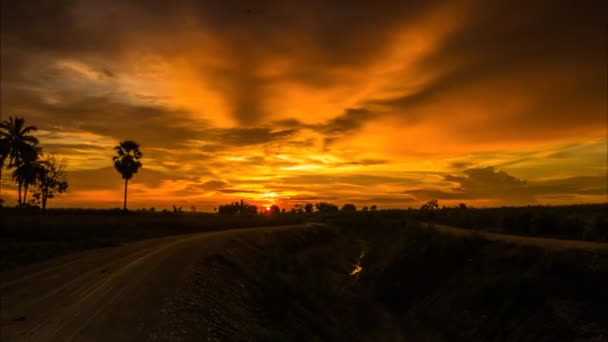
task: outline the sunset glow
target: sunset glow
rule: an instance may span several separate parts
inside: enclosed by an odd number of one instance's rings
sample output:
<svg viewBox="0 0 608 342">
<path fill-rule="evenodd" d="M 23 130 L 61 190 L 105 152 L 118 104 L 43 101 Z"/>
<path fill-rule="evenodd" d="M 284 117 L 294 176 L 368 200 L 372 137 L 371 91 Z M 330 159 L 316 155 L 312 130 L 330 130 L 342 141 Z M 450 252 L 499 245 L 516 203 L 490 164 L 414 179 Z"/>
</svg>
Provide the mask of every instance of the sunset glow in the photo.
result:
<svg viewBox="0 0 608 342">
<path fill-rule="evenodd" d="M 31 5 L 20 1 L 2 2 L 0 111 L 3 120 L 14 114 L 39 127 L 37 135 L 45 152 L 67 159 L 70 191 L 53 201 L 52 207 L 120 207 L 124 184 L 112 165 L 113 147 L 122 139 L 133 139 L 141 145 L 143 168 L 129 184 L 130 208 L 170 208 L 173 204 L 210 211 L 221 204 L 243 199 L 269 211 L 272 204 L 286 209 L 295 204 L 323 201 L 389 208 L 416 207 L 433 198 L 443 205 L 467 204 L 477 206 L 607 202 L 608 173 L 606 29 L 604 5 L 543 1 L 515 6 L 509 2 L 482 1 L 358 2 L 347 7 L 331 1 L 273 2 L 236 2 L 220 7 L 219 2 L 179 1 L 128 1 L 54 0 Z M 3 195 L 7 202 L 15 202 L 15 188 L 8 173 L 2 173 Z"/>
</svg>

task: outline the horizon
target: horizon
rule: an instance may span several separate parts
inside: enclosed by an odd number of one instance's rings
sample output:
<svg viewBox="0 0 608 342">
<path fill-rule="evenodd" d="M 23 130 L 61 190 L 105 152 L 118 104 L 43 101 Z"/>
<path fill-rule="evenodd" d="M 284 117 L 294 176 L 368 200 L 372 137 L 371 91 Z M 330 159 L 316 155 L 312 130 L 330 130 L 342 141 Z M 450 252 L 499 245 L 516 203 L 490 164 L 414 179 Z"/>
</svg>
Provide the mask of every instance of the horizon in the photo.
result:
<svg viewBox="0 0 608 342">
<path fill-rule="evenodd" d="M 432 198 L 447 206 L 485 207 L 608 203 L 608 81 L 605 16 L 607 4 L 599 1 L 582 4 L 542 1 L 516 6 L 509 2 L 462 1 L 413 3 L 387 1 L 381 4 L 308 2 L 251 4 L 237 1 L 224 5 L 183 0 L 170 3 L 141 1 L 47 0 L 30 5 L 24 2 L 2 2 L 0 40 L 0 122 L 18 116 L 34 127 L 45 156 L 53 154 L 67 161 L 69 190 L 48 203 L 50 208 L 120 208 L 123 198 L 123 181 L 113 165 L 114 146 L 126 138 L 140 143 L 143 167 L 129 182 L 129 208 L 165 208 L 175 205 L 210 212 L 217 206 L 242 199 L 261 208 L 274 204 L 289 210 L 294 204 L 324 202 L 391 209 L 417 208 Z M 2 196 L 7 206 L 16 203 L 16 188 L 7 169 L 2 170 Z"/>
</svg>

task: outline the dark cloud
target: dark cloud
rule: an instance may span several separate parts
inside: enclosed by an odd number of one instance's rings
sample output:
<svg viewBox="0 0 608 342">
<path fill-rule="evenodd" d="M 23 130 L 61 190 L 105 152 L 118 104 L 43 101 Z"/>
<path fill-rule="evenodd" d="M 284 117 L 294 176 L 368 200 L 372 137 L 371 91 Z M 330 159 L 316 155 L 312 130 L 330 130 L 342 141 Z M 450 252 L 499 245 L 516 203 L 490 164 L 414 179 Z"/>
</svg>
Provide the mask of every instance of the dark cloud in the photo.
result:
<svg viewBox="0 0 608 342">
<path fill-rule="evenodd" d="M 319 127 L 326 135 L 341 135 L 361 128 L 365 122 L 371 119 L 373 115 L 369 110 L 362 108 L 349 108 L 341 115 L 331 120 L 326 124 Z"/>
<path fill-rule="evenodd" d="M 246 1 L 213 2 L 184 0 L 170 2 L 149 0 L 122 1 L 114 0 L 99 1 L 87 0 L 41 0 L 35 4 L 19 1 L 6 1 L 2 3 L 2 39 L 7 45 L 16 46 L 31 54 L 52 54 L 56 56 L 86 56 L 104 54 L 109 57 L 124 53 L 137 44 L 143 50 L 160 51 L 169 55 L 180 49 L 179 43 L 187 44 L 180 37 L 195 29 L 201 29 L 221 37 L 222 50 L 226 58 L 239 61 L 230 69 L 208 70 L 216 81 L 215 85 L 229 98 L 233 117 L 244 125 L 255 125 L 264 117 L 270 115 L 262 104 L 266 83 L 274 79 L 256 75 L 256 69 L 267 64 L 269 57 L 279 56 L 290 59 L 295 65 L 286 72 L 287 77 L 312 86 L 326 87 L 328 83 L 339 82 L 331 67 L 348 65 L 361 67 L 390 47 L 390 38 L 395 28 L 433 9 L 433 2 L 386 1 L 380 5 L 367 2 L 337 2 L 313 1 L 286 3 L 267 1 L 253 3 Z"/>
<path fill-rule="evenodd" d="M 105 147 L 95 145 L 83 144 L 71 144 L 49 143 L 45 143 L 43 152 L 47 153 L 49 152 L 53 153 L 68 154 L 88 154 L 96 152 L 108 151 Z"/>
<path fill-rule="evenodd" d="M 405 191 L 420 200 L 437 199 L 456 200 L 460 199 L 465 200 L 487 199 L 500 201 L 512 204 L 534 204 L 542 197 L 561 195 L 565 196 L 588 195 L 608 195 L 608 175 L 563 178 L 559 179 L 531 182 L 527 182 L 512 176 L 504 171 L 498 171 L 491 167 L 463 170 L 464 176 L 448 175 L 444 177 L 446 181 L 458 184 L 450 191 L 435 189 L 419 189 Z"/>
<path fill-rule="evenodd" d="M 330 176 L 326 175 L 303 175 L 284 177 L 280 179 L 280 182 L 287 185 L 292 184 L 296 185 L 300 184 L 329 185 L 333 185 L 340 184 L 341 186 L 350 185 L 358 187 L 363 187 L 379 185 L 389 185 L 414 186 L 420 184 L 420 181 L 412 177 L 400 177 L 384 176 L 368 174 L 349 174 L 345 175 L 334 175 Z"/>
<path fill-rule="evenodd" d="M 297 196 L 293 196 L 289 198 L 290 203 L 291 202 L 295 202 L 306 201 L 310 202 L 323 201 L 328 201 L 337 200 L 340 198 L 330 196 L 326 196 L 318 195 L 320 196 L 306 195 L 299 195 Z"/>
<path fill-rule="evenodd" d="M 463 169 L 471 166 L 472 164 L 471 162 L 467 161 L 458 161 L 450 163 L 450 167 L 454 169 L 462 170 Z"/>
<path fill-rule="evenodd" d="M 321 133 L 324 137 L 324 146 L 327 147 L 334 143 L 337 140 L 346 136 L 351 133 L 356 131 L 364 126 L 364 124 L 378 116 L 376 114 L 365 108 L 347 108 L 338 116 L 328 120 L 324 123 L 320 124 L 306 124 L 297 119 L 284 119 L 273 122 L 274 125 L 285 128 L 302 130 L 303 129 L 309 129 Z"/>
<path fill-rule="evenodd" d="M 203 67 L 213 80 L 214 85 L 227 99 L 235 119 L 246 126 L 254 126 L 270 115 L 263 102 L 268 93 L 267 86 L 276 81 L 273 76 L 262 76 L 255 71 L 276 57 L 289 60 L 292 65 L 280 78 L 324 88 L 343 80 L 335 74 L 335 68 L 363 68 L 391 48 L 395 31 L 429 14 L 443 9 L 443 2 L 425 1 L 341 2 L 311 1 L 290 3 L 233 1 L 219 3 L 180 0 L 171 2 L 142 0 L 138 1 L 44 0 L 33 4 L 23 1 L 6 1 L 2 3 L 2 29 L 3 61 L 18 67 L 3 67 L 3 74 L 35 67 L 37 62 L 31 58 L 15 58 L 18 49 L 25 56 L 51 55 L 76 57 L 80 59 L 113 60 L 113 55 L 139 49 L 171 56 L 177 54 L 188 32 L 199 28 L 220 37 L 221 48 L 226 60 L 236 61 L 229 67 Z M 588 1 L 581 3 L 561 1 L 543 1 L 514 5 L 508 1 L 476 1 L 472 4 L 464 3 L 453 8 L 467 9 L 463 13 L 454 12 L 454 16 L 465 16 L 460 25 L 419 63 L 422 70 L 441 68 L 449 71 L 415 93 L 388 99 L 370 99 L 366 104 L 381 105 L 412 123 L 420 119 L 419 105 L 436 102 L 441 96 L 488 81 L 492 82 L 513 75 L 523 80 L 543 69 L 549 78 L 546 85 L 535 86 L 533 103 L 509 123 L 518 127 L 507 132 L 515 139 L 548 124 L 566 127 L 584 116 L 594 124 L 605 117 L 601 101 L 605 94 L 605 1 Z M 337 139 L 336 135 L 358 129 L 370 116 L 369 112 L 351 110 L 324 126 L 328 145 Z M 580 70 L 571 77 L 558 72 L 565 65 L 579 65 Z M 112 77 L 116 74 L 109 65 L 98 67 L 99 74 Z M 547 120 L 558 112 L 561 120 Z M 408 82 L 408 74 L 403 74 L 403 81 Z M 524 93 L 530 87 L 523 83 Z M 491 139 L 481 134 L 480 139 Z"/>
<path fill-rule="evenodd" d="M 379 165 L 388 163 L 388 161 L 387 160 L 371 159 L 361 159 L 363 160 L 348 162 L 344 164 L 351 165 L 361 165 L 365 166 L 372 165 Z"/>
<path fill-rule="evenodd" d="M 575 195 L 605 195 L 608 201 L 608 174 L 603 175 L 589 176 L 580 176 L 557 179 L 541 181 L 538 181 L 530 184 L 530 189 L 535 193 L 545 195 L 556 194 L 560 194 L 564 195 L 568 194 Z"/>
<path fill-rule="evenodd" d="M 259 127 L 255 128 L 241 128 L 219 129 L 210 129 L 203 131 L 201 136 L 203 140 L 223 145 L 234 146 L 241 146 L 262 144 L 291 137 L 298 131 L 294 129 L 280 130 L 274 130 L 270 128 L 264 128 Z"/>
<path fill-rule="evenodd" d="M 222 193 L 229 194 L 236 194 L 240 193 L 247 194 L 258 194 L 262 193 L 262 192 L 254 190 L 238 189 L 218 189 L 217 191 Z"/>
<path fill-rule="evenodd" d="M 223 181 L 207 181 L 201 185 L 201 189 L 202 188 L 206 190 L 215 190 L 220 189 L 228 185 L 229 184 Z"/>
<path fill-rule="evenodd" d="M 594 127 L 605 127 L 606 115 L 605 99 L 606 83 L 605 16 L 608 5 L 602 1 L 587 1 L 580 3 L 561 1 L 539 1 L 515 4 L 508 1 L 478 1 L 472 6 L 462 27 L 454 31 L 431 54 L 420 61 L 420 69 L 435 70 L 438 66 L 448 71 L 416 92 L 381 100 L 370 100 L 367 105 L 381 105 L 386 110 L 404 118 L 408 124 L 430 118 L 421 116 L 423 106 L 441 103 L 445 106 L 445 115 L 451 115 L 452 108 L 458 109 L 464 96 L 468 93 L 472 100 L 482 92 L 492 94 L 493 98 L 513 98 L 520 102 L 525 99 L 524 104 L 511 112 L 498 115 L 502 108 L 488 104 L 483 109 L 492 119 L 492 124 L 503 129 L 484 129 L 489 123 L 483 122 L 484 128 L 474 126 L 477 121 L 463 127 L 466 138 L 482 141 L 521 139 L 537 139 L 549 136 L 563 136 L 564 132 L 584 131 Z"/>
<path fill-rule="evenodd" d="M 200 132 L 200 121 L 189 120 L 187 112 L 170 108 L 163 105 L 129 103 L 111 97 L 95 96 L 77 96 L 73 94 L 66 94 L 53 103 L 45 101 L 40 97 L 18 91 L 4 90 L 6 96 L 2 97 L 2 112 L 19 114 L 27 113 L 28 121 L 35 122 L 40 128 L 52 130 L 59 128 L 64 131 L 81 132 L 89 132 L 112 137 L 120 140 L 128 138 L 134 139 L 146 146 L 161 146 L 165 147 L 182 145 L 187 138 L 196 138 Z"/>
<path fill-rule="evenodd" d="M 448 175 L 444 177 L 446 181 L 458 184 L 451 193 L 441 190 L 431 190 L 423 189 L 406 191 L 406 193 L 412 194 L 417 198 L 423 200 L 434 198 L 439 199 L 497 199 L 512 203 L 525 204 L 535 203 L 535 199 L 526 181 L 518 179 L 510 175 L 503 171 L 497 171 L 492 167 L 463 170 L 464 176 L 460 176 Z"/>
<path fill-rule="evenodd" d="M 119 191 L 124 187 L 124 180 L 121 179 L 121 175 L 112 167 L 107 167 L 103 168 L 89 170 L 67 171 L 70 186 L 70 190 L 76 190 L 80 191 L 87 190 L 96 190 L 115 189 Z M 142 184 L 150 188 L 157 187 L 165 180 L 174 180 L 181 179 L 181 177 L 150 169 L 144 167 L 140 169 L 130 182 L 130 184 Z"/>
<path fill-rule="evenodd" d="M 351 200 L 354 202 L 360 203 L 377 204 L 401 204 L 417 202 L 415 198 L 411 196 L 406 196 L 400 195 L 402 196 L 396 196 L 392 197 L 386 196 L 375 197 L 365 198 L 355 198 Z"/>
</svg>

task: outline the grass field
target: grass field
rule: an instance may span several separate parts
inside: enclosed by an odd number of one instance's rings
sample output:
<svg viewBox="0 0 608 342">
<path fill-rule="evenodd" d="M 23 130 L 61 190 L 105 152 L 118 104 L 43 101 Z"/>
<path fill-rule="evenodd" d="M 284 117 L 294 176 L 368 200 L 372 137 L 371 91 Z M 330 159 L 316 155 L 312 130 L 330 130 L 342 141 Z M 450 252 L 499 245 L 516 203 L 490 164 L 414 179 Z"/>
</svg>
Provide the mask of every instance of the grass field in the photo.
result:
<svg viewBox="0 0 608 342">
<path fill-rule="evenodd" d="M 297 340 L 308 341 L 340 340 L 359 341 L 513 341 L 602 340 L 608 335 L 608 320 L 603 313 L 608 301 L 605 289 L 608 284 L 608 255 L 594 251 L 550 249 L 505 241 L 489 240 L 477 234 L 446 234 L 412 221 L 396 221 L 388 219 L 379 214 L 371 222 L 334 217 L 331 224 L 307 230 L 278 232 L 267 236 L 234 239 L 212 256 L 200 262 L 193 282 L 183 290 L 184 296 L 171 305 L 171 317 L 161 331 L 181 331 L 187 337 L 207 328 L 196 318 L 211 315 L 218 338 L 228 340 L 289 341 Z M 360 272 L 353 275 L 352 270 L 361 266 Z"/>
<path fill-rule="evenodd" d="M 543 341 L 566 340 L 601 340 L 608 337 L 608 321 L 603 311 L 608 305 L 608 256 L 603 243 L 505 234 L 503 230 L 455 228 L 438 224 L 441 209 L 426 223 L 419 219 L 430 213 L 421 211 L 385 211 L 304 215 L 263 215 L 244 217 L 211 214 L 60 210 L 45 213 L 20 210 L 2 210 L 1 215 L 1 268 L 13 268 L 86 249 L 110 247 L 136 240 L 172 235 L 232 228 L 293 224 L 311 220 L 318 223 L 317 228 L 255 235 L 250 238 L 231 239 L 211 257 L 199 261 L 191 282 L 178 292 L 186 296 L 171 305 L 170 316 L 158 332 L 182 330 L 185 336 L 203 328 L 200 317 L 214 316 L 218 336 L 238 339 L 252 336 L 261 341 L 317 340 L 384 340 L 466 341 L 527 340 Z M 589 215 L 580 217 L 599 217 L 594 206 Z"/>
<path fill-rule="evenodd" d="M 178 213 L 123 212 L 119 210 L 49 210 L 48 212 L 0 208 L 0 270 L 45 260 L 57 256 L 92 248 L 103 248 L 143 239 L 224 229 L 292 224 L 303 222 L 302 218 L 295 216 L 277 216 L 261 215 L 248 217 L 228 216 L 200 213 Z"/>
</svg>

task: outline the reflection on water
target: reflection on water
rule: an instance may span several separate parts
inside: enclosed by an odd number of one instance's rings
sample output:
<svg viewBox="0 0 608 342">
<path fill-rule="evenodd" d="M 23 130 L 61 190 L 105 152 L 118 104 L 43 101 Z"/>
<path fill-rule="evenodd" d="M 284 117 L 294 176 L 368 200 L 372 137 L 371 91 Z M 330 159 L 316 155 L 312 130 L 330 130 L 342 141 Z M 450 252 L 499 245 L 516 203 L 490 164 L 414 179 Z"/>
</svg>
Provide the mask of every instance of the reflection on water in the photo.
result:
<svg viewBox="0 0 608 342">
<path fill-rule="evenodd" d="M 363 269 L 361 264 L 365 255 L 365 249 L 363 249 L 360 254 L 357 260 L 357 262 L 353 265 L 353 269 L 349 275 L 358 276 L 359 274 L 362 270 Z"/>
</svg>

